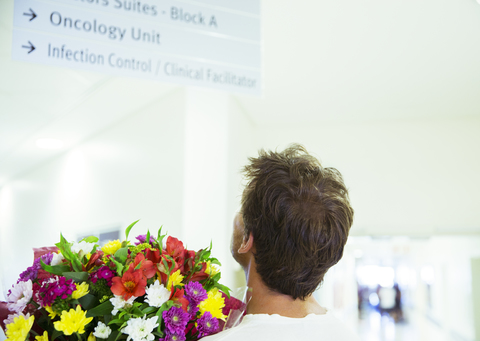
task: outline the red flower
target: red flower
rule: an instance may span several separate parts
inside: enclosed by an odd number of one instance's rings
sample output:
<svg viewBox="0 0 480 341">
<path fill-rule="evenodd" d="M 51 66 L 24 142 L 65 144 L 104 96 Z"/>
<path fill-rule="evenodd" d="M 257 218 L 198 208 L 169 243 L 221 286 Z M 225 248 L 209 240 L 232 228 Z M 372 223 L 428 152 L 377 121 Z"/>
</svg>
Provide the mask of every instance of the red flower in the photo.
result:
<svg viewBox="0 0 480 341">
<path fill-rule="evenodd" d="M 158 263 L 158 268 L 160 272 L 162 283 L 166 283 L 167 278 L 165 266 L 163 261 L 164 259 L 169 269 L 174 265 L 170 273 L 173 273 L 180 269 L 181 274 L 185 274 L 185 267 L 184 269 L 186 255 L 190 255 L 184 247 L 182 242 L 176 238 L 168 236 L 166 243 L 166 248 L 163 250 L 160 261 Z"/>
<path fill-rule="evenodd" d="M 209 275 L 205 272 L 207 267 L 207 263 L 203 262 L 205 263 L 202 263 L 202 268 L 198 271 L 193 274 L 189 279 L 189 281 L 200 281 L 205 279 L 209 277 Z"/>
<path fill-rule="evenodd" d="M 142 253 L 138 253 L 135 258 L 134 264 L 133 267 L 141 271 L 142 275 L 145 280 L 154 276 L 156 272 L 156 268 L 153 263 L 152 261 L 148 260 L 147 261 Z"/>
<path fill-rule="evenodd" d="M 137 297 L 141 296 L 145 294 L 146 280 L 143 276 L 143 270 L 134 270 L 134 266 L 130 266 L 128 270 L 124 273 L 122 277 L 115 277 L 111 280 L 113 284 L 111 288 L 112 293 L 119 296 L 123 296 L 124 300 L 127 300 L 133 296 Z"/>
<path fill-rule="evenodd" d="M 101 258 L 103 257 L 103 251 L 98 251 L 94 253 L 93 253 L 90 258 L 86 266 L 84 266 L 84 270 L 87 271 L 91 270 L 94 266 L 99 266 L 104 264 L 104 263 Z"/>
<path fill-rule="evenodd" d="M 183 258 L 185 250 L 182 242 L 176 238 L 174 237 L 168 236 L 166 244 L 166 249 L 164 250 L 164 254 L 166 253 L 167 254 L 173 258 Z"/>
<path fill-rule="evenodd" d="M 152 263 L 156 264 L 160 262 L 161 260 L 160 250 L 155 250 L 147 249 L 146 252 L 146 259 L 147 259 L 153 262 Z"/>
<path fill-rule="evenodd" d="M 182 274 L 184 274 L 184 269 L 185 257 L 186 251 L 183 245 L 183 243 L 176 238 L 169 236 L 166 243 L 166 247 L 163 251 L 162 254 L 167 262 L 170 268 L 173 263 L 164 256 L 171 256 L 175 262 L 175 266 L 172 273 L 179 269 L 180 269 Z"/>
<path fill-rule="evenodd" d="M 194 269 L 195 261 L 194 263 L 196 253 L 194 252 L 196 251 L 186 250 L 185 251 L 185 258 L 184 267 L 185 273 L 187 273 Z"/>
<path fill-rule="evenodd" d="M 173 294 L 170 299 L 177 303 L 178 304 L 180 304 L 182 309 L 186 312 L 188 312 L 188 309 L 189 301 L 185 298 L 184 293 L 184 289 L 176 289 L 173 287 L 172 286 L 172 290 L 175 290 Z"/>
</svg>

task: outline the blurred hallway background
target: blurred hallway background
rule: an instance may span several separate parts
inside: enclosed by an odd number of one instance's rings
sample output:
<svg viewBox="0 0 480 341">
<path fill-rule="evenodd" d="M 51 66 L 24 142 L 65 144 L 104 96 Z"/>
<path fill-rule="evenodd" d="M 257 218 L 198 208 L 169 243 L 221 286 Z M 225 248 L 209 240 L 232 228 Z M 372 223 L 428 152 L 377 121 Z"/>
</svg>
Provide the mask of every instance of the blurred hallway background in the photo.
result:
<svg viewBox="0 0 480 341">
<path fill-rule="evenodd" d="M 354 237 L 350 238 L 344 257 L 329 274 L 324 284 L 317 292 L 319 300 L 331 300 L 329 304 L 337 315 L 349 323 L 351 328 L 357 331 L 363 340 L 433 340 L 458 341 L 475 339 L 475 318 L 473 297 L 478 294 L 478 251 L 480 247 L 480 236 L 463 237 L 450 235 L 448 236 L 416 237 Z M 356 300 L 357 305 L 351 304 Z"/>
<path fill-rule="evenodd" d="M 231 257 L 229 248 L 233 215 L 238 209 L 242 188 L 241 167 L 261 148 L 282 149 L 292 142 L 301 143 L 327 167 L 336 167 L 344 176 L 356 215 L 343 259 L 330 270 L 316 295 L 322 305 L 333 311 L 366 341 L 415 340 L 480 341 L 480 97 L 480 5 L 476 0 L 334 1 L 262 1 L 264 95 L 260 98 L 211 90 L 11 61 L 13 0 L 0 0 L 0 300 L 33 259 L 31 248 L 56 244 L 61 232 L 71 241 L 93 233 L 103 238 L 120 235 L 133 220 L 142 219 L 130 235 L 154 231 L 159 227 L 184 240 L 190 249 L 201 249 L 213 241 L 213 254 L 223 262 L 223 283 L 233 288 L 243 285 L 243 275 Z M 56 150 L 37 147 L 40 138 L 51 138 L 61 142 Z"/>
</svg>

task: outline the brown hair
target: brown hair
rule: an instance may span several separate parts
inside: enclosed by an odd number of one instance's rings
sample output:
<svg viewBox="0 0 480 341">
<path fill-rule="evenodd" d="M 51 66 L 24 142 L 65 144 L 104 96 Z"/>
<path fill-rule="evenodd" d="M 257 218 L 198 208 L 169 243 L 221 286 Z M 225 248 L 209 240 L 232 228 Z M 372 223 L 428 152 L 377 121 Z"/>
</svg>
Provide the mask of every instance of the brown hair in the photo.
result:
<svg viewBox="0 0 480 341">
<path fill-rule="evenodd" d="M 277 152 L 260 150 L 258 158 L 250 158 L 250 164 L 243 169 L 247 182 L 242 199 L 242 213 L 245 226 L 245 236 L 252 232 L 255 249 L 255 258 L 257 271 L 266 285 L 274 291 L 296 298 L 304 299 L 313 293 L 322 281 L 327 270 L 341 259 L 343 251 L 353 219 L 353 211 L 349 202 L 348 192 L 340 172 L 333 168 L 323 168 L 318 160 L 309 154 L 303 146 L 294 144 L 281 152 Z"/>
</svg>

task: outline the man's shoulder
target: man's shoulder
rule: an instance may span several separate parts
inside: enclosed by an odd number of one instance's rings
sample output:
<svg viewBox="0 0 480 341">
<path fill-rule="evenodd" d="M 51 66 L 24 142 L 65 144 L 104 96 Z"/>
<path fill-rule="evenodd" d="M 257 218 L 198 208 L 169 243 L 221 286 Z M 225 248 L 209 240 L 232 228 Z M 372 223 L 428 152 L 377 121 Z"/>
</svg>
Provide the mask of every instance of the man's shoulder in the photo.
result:
<svg viewBox="0 0 480 341">
<path fill-rule="evenodd" d="M 238 326 L 205 338 L 204 341 L 242 341 L 247 340 L 252 341 L 269 339 L 284 340 L 296 340 L 312 338 L 316 339 L 320 336 L 325 340 L 346 341 L 359 340 L 359 338 L 342 322 L 335 317 L 330 313 L 322 315 L 316 315 L 312 314 L 302 318 L 289 318 L 278 315 L 247 315 L 242 322 Z"/>
</svg>

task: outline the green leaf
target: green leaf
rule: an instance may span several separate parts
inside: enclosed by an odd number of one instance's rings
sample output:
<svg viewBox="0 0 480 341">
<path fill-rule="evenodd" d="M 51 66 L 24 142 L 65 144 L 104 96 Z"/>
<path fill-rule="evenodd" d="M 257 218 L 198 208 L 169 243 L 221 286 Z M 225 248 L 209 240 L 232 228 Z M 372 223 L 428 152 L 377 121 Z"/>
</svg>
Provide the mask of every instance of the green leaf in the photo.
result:
<svg viewBox="0 0 480 341">
<path fill-rule="evenodd" d="M 195 263 L 203 262 L 209 258 L 211 254 L 211 251 L 207 249 L 202 249 L 198 251 L 195 258 Z"/>
<path fill-rule="evenodd" d="M 220 272 L 211 277 L 214 282 L 218 282 L 219 278 L 220 280 L 221 274 Z"/>
<path fill-rule="evenodd" d="M 161 334 L 156 331 L 152 331 L 152 334 L 158 337 L 157 338 L 157 339 L 160 338 L 164 337 L 163 336 L 163 333 Z M 188 340 L 187 338 L 186 340 Z"/>
<path fill-rule="evenodd" d="M 163 240 L 166 236 L 167 235 L 162 235 L 161 233 L 163 226 L 163 224 L 159 229 L 157 234 L 157 238 L 158 248 L 161 254 L 163 250 Z"/>
<path fill-rule="evenodd" d="M 50 273 L 57 275 L 62 276 L 63 273 L 70 270 L 70 266 L 66 265 L 57 265 L 53 266 L 45 264 L 41 258 L 40 261 L 40 262 L 42 269 Z"/>
<path fill-rule="evenodd" d="M 163 259 L 162 257 L 162 262 L 164 266 L 166 271 L 167 271 L 167 276 L 171 275 L 170 274 L 170 270 L 167 262 L 164 257 Z"/>
<path fill-rule="evenodd" d="M 158 308 L 155 307 L 148 307 L 144 309 L 142 309 L 143 314 L 146 315 L 147 315 L 153 312 Z"/>
<path fill-rule="evenodd" d="M 120 331 L 116 330 L 114 330 L 114 332 L 113 330 L 107 340 L 108 341 L 112 341 L 116 340 L 116 338 L 120 335 Z"/>
<path fill-rule="evenodd" d="M 230 293 L 231 289 L 226 286 L 223 285 L 218 283 L 215 283 L 214 286 L 227 295 L 228 298 L 230 298 Z"/>
<path fill-rule="evenodd" d="M 65 278 L 69 279 L 73 279 L 76 283 L 86 282 L 88 280 L 89 274 L 86 272 L 65 272 L 62 274 Z"/>
<path fill-rule="evenodd" d="M 157 332 L 161 334 L 163 337 L 163 333 L 161 329 L 163 318 L 163 314 L 162 316 L 163 311 L 169 310 L 174 304 L 175 303 L 171 300 L 169 300 L 162 305 L 157 312 L 156 315 L 158 317 L 157 324 L 158 322 Z"/>
<path fill-rule="evenodd" d="M 162 306 L 157 312 L 155 315 L 158 317 L 157 322 L 158 323 L 157 332 L 162 333 L 161 326 L 162 326 L 163 316 L 162 314 L 163 310 L 162 311 L 163 304 Z"/>
<path fill-rule="evenodd" d="M 169 255 L 165 255 L 165 259 L 166 257 L 170 262 L 171 260 L 172 264 L 170 268 L 169 269 L 169 273 L 171 273 L 173 269 L 174 269 L 176 265 L 176 261 L 170 256 Z"/>
<path fill-rule="evenodd" d="M 147 244 L 151 243 L 150 242 L 150 234 L 149 230 L 147 230 L 146 241 Z"/>
<path fill-rule="evenodd" d="M 124 265 L 116 260 L 114 259 L 116 258 L 110 258 L 114 263 L 116 265 L 117 273 L 119 276 L 122 276 L 124 267 Z"/>
<path fill-rule="evenodd" d="M 99 239 L 99 238 L 94 236 L 90 236 L 85 238 L 84 238 L 80 241 L 84 241 L 88 243 L 97 243 Z"/>
<path fill-rule="evenodd" d="M 215 264 L 219 266 L 221 266 L 221 265 L 220 261 L 216 258 L 211 258 L 208 260 L 212 263 L 210 264 Z"/>
<path fill-rule="evenodd" d="M 132 314 L 138 317 L 142 317 L 144 315 L 142 311 L 137 307 L 133 307 L 131 311 Z"/>
<path fill-rule="evenodd" d="M 64 238 L 62 234 L 61 235 L 60 242 L 56 244 L 55 244 L 59 249 L 66 260 L 67 259 L 72 265 L 73 269 L 77 272 L 81 272 L 82 270 L 82 264 L 80 260 L 78 258 L 77 254 L 74 254 L 71 250 L 71 244 Z"/>
<path fill-rule="evenodd" d="M 211 251 L 205 251 L 205 252 L 202 256 L 202 261 L 206 260 L 210 257 L 211 253 Z"/>
<path fill-rule="evenodd" d="M 83 310 L 89 310 L 93 308 L 98 305 L 99 301 L 96 296 L 95 296 L 91 294 L 86 294 L 86 295 L 78 299 L 79 302 Z"/>
<path fill-rule="evenodd" d="M 113 306 L 109 299 L 101 304 L 87 311 L 86 317 L 95 317 L 110 314 L 113 309 Z"/>
<path fill-rule="evenodd" d="M 127 227 L 125 231 L 126 239 L 127 241 L 128 239 L 128 238 L 130 231 L 133 227 L 139 220 L 136 221 L 132 223 Z"/>
<path fill-rule="evenodd" d="M 116 251 L 114 255 L 115 259 L 121 263 L 125 263 L 126 260 L 128 256 L 128 248 L 126 247 L 122 248 L 120 248 L 120 249 Z"/>
<path fill-rule="evenodd" d="M 64 334 L 62 333 L 64 332 L 59 331 L 55 329 L 54 329 L 52 334 L 51 337 L 51 341 L 55 340 L 58 337 Z"/>
<path fill-rule="evenodd" d="M 122 319 L 113 319 L 115 320 L 111 320 L 109 323 L 109 325 L 114 324 L 123 324 L 124 322 L 124 320 Z"/>
</svg>

